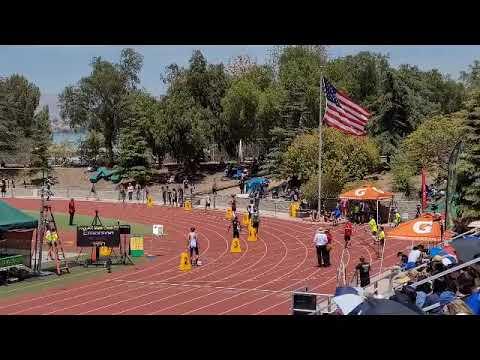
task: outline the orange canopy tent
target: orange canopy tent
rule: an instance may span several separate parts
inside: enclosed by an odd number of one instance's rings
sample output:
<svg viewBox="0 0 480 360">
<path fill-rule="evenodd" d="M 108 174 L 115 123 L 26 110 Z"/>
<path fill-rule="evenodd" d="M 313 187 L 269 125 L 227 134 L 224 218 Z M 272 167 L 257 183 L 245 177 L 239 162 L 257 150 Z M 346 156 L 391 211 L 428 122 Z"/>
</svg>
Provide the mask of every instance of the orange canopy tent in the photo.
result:
<svg viewBox="0 0 480 360">
<path fill-rule="evenodd" d="M 386 236 L 387 240 L 390 239 L 402 240 L 414 242 L 425 242 L 434 243 L 443 241 L 440 218 L 428 213 L 426 213 L 419 217 L 401 224 L 397 227 L 386 232 Z"/>
<path fill-rule="evenodd" d="M 381 200 L 393 198 L 394 194 L 390 192 L 387 192 L 370 185 L 367 185 L 362 187 L 348 191 L 344 193 L 339 196 L 340 199 L 355 200 L 363 201 L 374 200 L 376 201 Z"/>
</svg>

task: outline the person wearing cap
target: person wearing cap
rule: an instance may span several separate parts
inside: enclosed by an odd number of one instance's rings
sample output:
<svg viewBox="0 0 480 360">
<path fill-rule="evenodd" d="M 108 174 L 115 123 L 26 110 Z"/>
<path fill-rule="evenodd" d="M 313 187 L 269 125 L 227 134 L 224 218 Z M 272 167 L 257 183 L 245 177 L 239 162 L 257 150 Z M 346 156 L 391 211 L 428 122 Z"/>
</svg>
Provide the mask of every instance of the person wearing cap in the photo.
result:
<svg viewBox="0 0 480 360">
<path fill-rule="evenodd" d="M 327 249 L 328 241 L 327 235 L 325 233 L 322 229 L 318 229 L 315 234 L 314 239 L 314 243 L 316 247 L 317 259 L 318 263 L 318 267 L 326 267 L 330 266 L 330 259 L 329 254 Z"/>
</svg>

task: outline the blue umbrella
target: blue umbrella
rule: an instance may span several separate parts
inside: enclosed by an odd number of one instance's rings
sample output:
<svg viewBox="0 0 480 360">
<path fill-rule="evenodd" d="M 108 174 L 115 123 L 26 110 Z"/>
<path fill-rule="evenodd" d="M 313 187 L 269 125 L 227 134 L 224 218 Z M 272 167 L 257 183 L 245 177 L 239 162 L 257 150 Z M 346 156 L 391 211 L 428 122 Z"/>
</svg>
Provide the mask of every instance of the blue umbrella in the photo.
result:
<svg viewBox="0 0 480 360">
<path fill-rule="evenodd" d="M 465 262 L 472 260 L 480 255 L 480 237 L 476 236 L 464 236 L 453 240 L 451 244 L 455 250 L 458 258 L 462 261 Z"/>
<path fill-rule="evenodd" d="M 418 313 L 399 303 L 388 299 L 382 299 L 368 298 L 353 310 L 349 315 L 419 315 L 422 313 Z"/>
</svg>

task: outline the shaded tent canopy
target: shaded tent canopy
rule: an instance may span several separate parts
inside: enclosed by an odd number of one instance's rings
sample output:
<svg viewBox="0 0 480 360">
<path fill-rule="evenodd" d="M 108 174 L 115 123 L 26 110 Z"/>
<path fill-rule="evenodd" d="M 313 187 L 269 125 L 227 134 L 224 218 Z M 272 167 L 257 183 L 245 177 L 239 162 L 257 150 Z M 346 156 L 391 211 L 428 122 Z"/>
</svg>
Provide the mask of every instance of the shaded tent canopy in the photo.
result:
<svg viewBox="0 0 480 360">
<path fill-rule="evenodd" d="M 442 232 L 440 220 L 439 218 L 431 214 L 427 213 L 418 218 L 402 223 L 398 226 L 386 232 L 386 238 L 399 240 L 423 242 L 438 242 L 442 241 Z M 450 235 L 449 233 L 445 233 L 444 236 Z"/>
<path fill-rule="evenodd" d="M 0 232 L 5 232 L 13 230 L 28 230 L 37 228 L 38 224 L 38 220 L 26 214 L 3 201 L 0 201 Z"/>
<path fill-rule="evenodd" d="M 260 190 L 261 187 L 267 185 L 268 185 L 269 181 L 268 179 L 261 177 L 257 177 L 251 179 L 246 182 L 246 192 L 251 193 L 249 192 Z"/>
<path fill-rule="evenodd" d="M 393 198 L 394 194 L 390 192 L 387 192 L 370 185 L 369 185 L 354 189 L 341 194 L 339 197 L 340 199 L 353 200 L 365 201 L 370 200 L 381 200 Z"/>
<path fill-rule="evenodd" d="M 101 179 L 110 180 L 115 183 L 118 183 L 121 179 L 121 177 L 118 171 L 114 169 L 109 169 L 104 167 L 100 167 L 97 171 L 92 174 L 89 179 L 91 183 L 96 183 Z"/>
</svg>

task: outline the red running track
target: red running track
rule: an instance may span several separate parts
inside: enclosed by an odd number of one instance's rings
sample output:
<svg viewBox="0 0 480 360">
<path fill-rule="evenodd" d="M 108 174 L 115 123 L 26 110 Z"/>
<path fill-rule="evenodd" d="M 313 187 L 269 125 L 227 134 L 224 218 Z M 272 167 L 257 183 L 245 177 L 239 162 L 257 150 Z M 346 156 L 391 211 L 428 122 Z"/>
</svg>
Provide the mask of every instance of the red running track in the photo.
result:
<svg viewBox="0 0 480 360">
<path fill-rule="evenodd" d="M 78 214 L 94 215 L 94 209 L 98 209 L 101 217 L 112 218 L 144 224 L 164 224 L 167 235 L 159 239 L 145 238 L 145 251 L 158 255 L 142 264 L 131 267 L 115 267 L 111 275 L 99 268 L 99 275 L 92 279 L 74 282 L 63 288 L 51 288 L 46 291 L 0 300 L 0 314 L 53 314 L 57 315 L 76 314 L 100 315 L 115 314 L 224 314 L 232 315 L 249 314 L 290 314 L 292 290 L 308 287 L 309 291 L 320 293 L 331 293 L 335 290 L 336 270 L 343 247 L 343 225 L 332 229 L 334 241 L 331 257 L 333 266 L 319 269 L 316 265 L 316 254 L 312 239 L 317 225 L 263 216 L 257 242 L 247 242 L 245 234 L 241 234 L 242 253 L 230 254 L 231 232 L 226 232 L 228 224 L 223 212 L 196 210 L 190 213 L 178 208 L 168 208 L 157 206 L 150 209 L 143 205 L 77 201 L 76 206 Z M 380 264 L 373 247 L 371 236 L 358 226 L 352 237 L 352 245 L 347 254 L 349 278 L 360 255 L 372 263 L 372 274 L 378 273 Z M 200 254 L 203 264 L 189 272 L 182 272 L 178 269 L 179 255 L 186 248 L 186 234 L 191 226 L 195 226 L 199 234 Z M 396 260 L 396 253 L 406 245 L 401 242 L 390 242 L 385 251 L 384 267 L 393 265 Z M 21 199 L 8 199 L 9 203 L 19 208 L 31 210 L 39 209 L 39 200 Z M 65 213 L 68 206 L 67 201 L 51 201 L 53 211 Z M 67 245 L 73 241 L 74 232 L 59 234 L 67 239 Z M 55 282 L 57 278 L 49 278 L 45 281 Z"/>
</svg>

